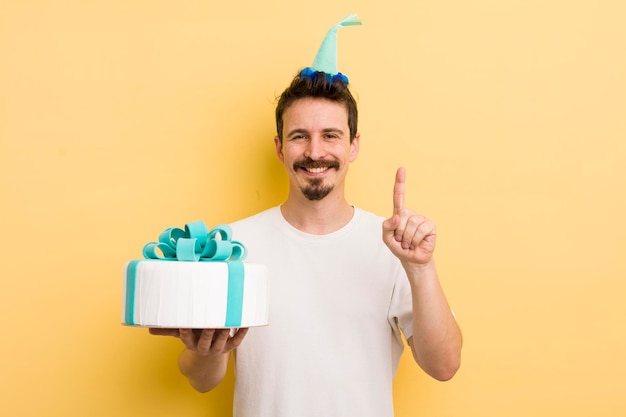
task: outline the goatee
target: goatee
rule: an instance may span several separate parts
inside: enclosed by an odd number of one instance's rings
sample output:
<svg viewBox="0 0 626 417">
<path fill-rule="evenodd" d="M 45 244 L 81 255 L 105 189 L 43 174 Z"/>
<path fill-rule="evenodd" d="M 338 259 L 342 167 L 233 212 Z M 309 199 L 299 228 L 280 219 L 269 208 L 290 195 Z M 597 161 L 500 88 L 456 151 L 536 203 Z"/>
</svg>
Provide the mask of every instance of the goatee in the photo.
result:
<svg viewBox="0 0 626 417">
<path fill-rule="evenodd" d="M 308 200 L 313 201 L 317 201 L 321 200 L 327 196 L 333 190 L 334 186 L 330 185 L 324 186 L 322 179 L 311 179 L 308 185 L 301 188 L 302 193 Z"/>
</svg>

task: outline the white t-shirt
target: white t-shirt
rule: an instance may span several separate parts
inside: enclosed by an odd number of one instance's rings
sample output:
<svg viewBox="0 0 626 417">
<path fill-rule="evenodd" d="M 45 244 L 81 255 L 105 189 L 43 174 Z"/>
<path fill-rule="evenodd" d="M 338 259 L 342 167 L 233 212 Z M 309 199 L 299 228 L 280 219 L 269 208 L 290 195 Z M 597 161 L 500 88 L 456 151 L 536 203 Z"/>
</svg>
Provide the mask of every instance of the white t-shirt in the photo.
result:
<svg viewBox="0 0 626 417">
<path fill-rule="evenodd" d="M 269 271 L 270 293 L 270 326 L 251 328 L 236 352 L 235 361 L 236 383 L 234 405 L 234 417 L 393 417 L 392 384 L 403 348 L 400 329 L 406 338 L 411 337 L 411 294 L 407 277 L 398 260 L 382 242 L 382 218 L 357 208 L 351 221 L 341 229 L 328 235 L 311 235 L 297 230 L 284 219 L 278 206 L 233 224 L 233 239 L 240 241 L 248 248 L 247 262 L 267 264 Z"/>
</svg>

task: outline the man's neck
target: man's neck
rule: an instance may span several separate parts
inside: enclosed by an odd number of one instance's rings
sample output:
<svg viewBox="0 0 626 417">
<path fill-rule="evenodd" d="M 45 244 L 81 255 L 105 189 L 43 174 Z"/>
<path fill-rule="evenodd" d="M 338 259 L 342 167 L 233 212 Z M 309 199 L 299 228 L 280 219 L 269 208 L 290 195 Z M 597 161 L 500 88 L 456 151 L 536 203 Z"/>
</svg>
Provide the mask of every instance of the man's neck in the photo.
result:
<svg viewBox="0 0 626 417">
<path fill-rule="evenodd" d="M 306 233 L 320 235 L 331 233 L 340 229 L 350 222 L 354 214 L 354 207 L 349 204 L 343 196 L 333 196 L 332 193 L 319 201 L 311 201 L 301 196 L 295 198 L 291 195 L 281 207 L 281 212 L 286 221 L 299 230 Z"/>
</svg>

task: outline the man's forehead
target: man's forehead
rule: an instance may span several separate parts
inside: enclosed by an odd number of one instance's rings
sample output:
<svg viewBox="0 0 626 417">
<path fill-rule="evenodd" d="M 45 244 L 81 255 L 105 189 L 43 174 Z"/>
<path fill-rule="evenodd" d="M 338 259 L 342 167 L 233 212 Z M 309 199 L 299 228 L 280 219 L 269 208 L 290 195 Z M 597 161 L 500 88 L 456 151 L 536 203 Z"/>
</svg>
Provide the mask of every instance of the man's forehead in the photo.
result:
<svg viewBox="0 0 626 417">
<path fill-rule="evenodd" d="M 301 118 L 308 119 L 314 117 L 321 117 L 337 119 L 345 119 L 347 124 L 348 118 L 348 111 L 345 105 L 339 102 L 333 101 L 323 98 L 311 98 L 307 97 L 296 100 L 287 107 L 283 113 L 283 119 L 292 118 Z"/>
</svg>

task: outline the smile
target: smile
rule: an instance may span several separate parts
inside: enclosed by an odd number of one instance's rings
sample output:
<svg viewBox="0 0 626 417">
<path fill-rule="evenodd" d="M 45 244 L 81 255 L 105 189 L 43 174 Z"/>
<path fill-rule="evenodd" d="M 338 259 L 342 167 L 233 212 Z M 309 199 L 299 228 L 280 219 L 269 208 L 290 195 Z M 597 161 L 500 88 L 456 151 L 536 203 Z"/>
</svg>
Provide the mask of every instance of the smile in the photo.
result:
<svg viewBox="0 0 626 417">
<path fill-rule="evenodd" d="M 310 173 L 317 174 L 323 173 L 329 169 L 328 167 L 321 167 L 317 168 L 305 168 L 306 171 Z"/>
<path fill-rule="evenodd" d="M 320 175 L 332 169 L 339 170 L 339 162 L 335 160 L 321 160 L 315 161 L 309 158 L 303 159 L 305 160 L 296 161 L 293 165 L 294 170 L 302 169 L 309 174 L 316 175 Z"/>
</svg>

